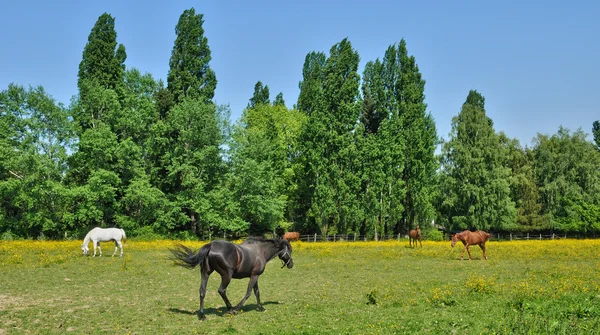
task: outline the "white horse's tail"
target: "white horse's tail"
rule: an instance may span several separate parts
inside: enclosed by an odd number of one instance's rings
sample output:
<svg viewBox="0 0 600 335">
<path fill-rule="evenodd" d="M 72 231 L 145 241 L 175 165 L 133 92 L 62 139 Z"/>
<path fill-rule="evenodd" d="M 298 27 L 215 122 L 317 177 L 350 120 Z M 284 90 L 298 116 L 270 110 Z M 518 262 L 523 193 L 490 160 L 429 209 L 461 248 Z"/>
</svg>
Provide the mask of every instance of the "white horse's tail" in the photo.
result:
<svg viewBox="0 0 600 335">
<path fill-rule="evenodd" d="M 126 234 L 124 230 L 125 229 L 120 229 L 122 233 L 122 237 L 123 243 L 126 241 L 127 237 L 126 238 Z"/>
</svg>

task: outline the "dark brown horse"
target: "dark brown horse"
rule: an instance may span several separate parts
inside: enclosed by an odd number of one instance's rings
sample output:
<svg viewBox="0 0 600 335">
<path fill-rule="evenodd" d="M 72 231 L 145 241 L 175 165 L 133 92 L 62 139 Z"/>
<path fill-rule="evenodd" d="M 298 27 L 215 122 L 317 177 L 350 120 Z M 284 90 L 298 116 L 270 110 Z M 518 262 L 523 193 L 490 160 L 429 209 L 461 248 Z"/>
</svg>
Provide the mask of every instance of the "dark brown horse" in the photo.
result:
<svg viewBox="0 0 600 335">
<path fill-rule="evenodd" d="M 422 246 L 422 244 L 421 239 L 422 239 L 420 227 L 418 225 L 416 229 L 417 230 L 410 230 L 409 235 L 409 246 L 412 247 L 412 243 L 414 243 L 414 247 L 418 246 L 417 245 L 417 240 L 419 241 L 421 248 Z"/>
<path fill-rule="evenodd" d="M 471 255 L 469 249 L 468 249 L 470 245 L 479 245 L 483 252 L 482 258 L 487 260 L 485 242 L 490 238 L 490 234 L 484 231 L 480 230 L 473 232 L 466 230 L 465 231 L 452 235 L 452 242 L 451 244 L 453 248 L 458 240 L 459 240 L 466 246 L 461 254 L 461 261 L 463 258 L 465 250 L 468 252 L 469 258 L 471 261 Z"/>
<path fill-rule="evenodd" d="M 258 310 L 264 310 L 260 300 L 260 294 L 258 284 L 258 278 L 264 271 L 267 262 L 277 255 L 286 267 L 293 268 L 293 261 L 291 256 L 292 248 L 289 241 L 280 239 L 265 239 L 249 238 L 241 244 L 234 244 L 230 242 L 217 240 L 205 245 L 196 252 L 178 243 L 175 249 L 170 249 L 174 257 L 172 259 L 177 265 L 192 269 L 199 265 L 201 269 L 200 306 L 198 313 L 200 320 L 205 320 L 204 309 L 204 301 L 208 279 L 211 273 L 215 271 L 221 275 L 221 283 L 218 292 L 224 301 L 228 310 L 232 314 L 236 314 L 248 298 L 253 290 L 257 300 Z M 234 308 L 226 295 L 226 290 L 232 278 L 238 279 L 245 278 L 250 278 L 246 294 Z"/>
</svg>

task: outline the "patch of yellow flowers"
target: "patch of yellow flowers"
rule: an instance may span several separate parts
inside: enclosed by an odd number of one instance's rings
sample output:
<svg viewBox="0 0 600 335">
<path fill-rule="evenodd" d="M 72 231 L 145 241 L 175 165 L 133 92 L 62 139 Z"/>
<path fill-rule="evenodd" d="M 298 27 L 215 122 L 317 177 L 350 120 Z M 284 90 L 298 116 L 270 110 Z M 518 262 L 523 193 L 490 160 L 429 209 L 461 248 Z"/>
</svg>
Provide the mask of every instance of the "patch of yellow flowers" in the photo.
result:
<svg viewBox="0 0 600 335">
<path fill-rule="evenodd" d="M 396 259 L 401 256 L 425 257 L 454 259 L 458 258 L 464 247 L 459 242 L 453 250 L 449 241 L 436 242 L 432 241 L 423 241 L 423 247 L 409 248 L 407 240 L 389 240 L 391 241 L 329 242 L 292 242 L 293 254 L 306 253 L 320 257 L 334 257 L 347 253 L 371 253 L 385 259 Z M 487 241 L 487 255 L 489 260 L 512 259 L 543 259 L 554 257 L 597 259 L 600 254 L 600 240 L 584 240 L 563 239 L 559 240 L 501 241 Z M 81 240 L 65 241 L 44 241 L 23 240 L 19 241 L 0 241 L 0 266 L 36 266 L 67 262 L 74 257 L 81 256 Z M 208 242 L 204 241 L 178 241 L 168 240 L 144 241 L 126 240 L 125 245 L 125 252 L 132 251 L 165 250 L 172 247 L 177 243 L 181 243 L 193 249 L 198 249 Z M 483 290 L 482 286 L 490 286 L 487 281 L 483 285 L 480 279 L 474 278 L 471 285 L 474 291 Z M 474 259 L 481 257 L 481 249 L 475 245 L 470 247 L 471 253 Z M 112 242 L 102 242 L 104 254 L 112 253 L 113 247 Z M 242 243 L 241 239 L 233 243 Z"/>
</svg>

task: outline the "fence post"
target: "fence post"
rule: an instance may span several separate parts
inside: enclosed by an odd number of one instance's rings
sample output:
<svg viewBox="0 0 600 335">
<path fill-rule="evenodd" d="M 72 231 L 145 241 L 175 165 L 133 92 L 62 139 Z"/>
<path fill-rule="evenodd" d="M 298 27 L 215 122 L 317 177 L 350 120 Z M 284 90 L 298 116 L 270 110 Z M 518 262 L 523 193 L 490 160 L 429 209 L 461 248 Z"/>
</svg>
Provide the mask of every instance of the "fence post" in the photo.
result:
<svg viewBox="0 0 600 335">
<path fill-rule="evenodd" d="M 552 235 L 552 240 L 554 240 L 555 236 L 554 232 Z"/>
<path fill-rule="evenodd" d="M 510 233 L 510 241 L 512 241 L 512 233 Z"/>
<path fill-rule="evenodd" d="M 528 232 L 527 234 L 527 240 L 529 240 L 530 239 L 529 234 Z"/>
<path fill-rule="evenodd" d="M 542 234 L 540 234 L 540 240 L 542 240 Z"/>
<path fill-rule="evenodd" d="M 336 235 L 334 232 L 333 241 L 334 243 L 336 240 Z"/>
<path fill-rule="evenodd" d="M 400 240 L 400 233 L 398 233 L 398 237 L 397 238 L 399 242 Z"/>
<path fill-rule="evenodd" d="M 356 233 L 354 233 L 354 241 L 356 241 Z"/>
<path fill-rule="evenodd" d="M 314 235 L 314 242 L 316 242 L 317 236 L 316 232 Z"/>
</svg>

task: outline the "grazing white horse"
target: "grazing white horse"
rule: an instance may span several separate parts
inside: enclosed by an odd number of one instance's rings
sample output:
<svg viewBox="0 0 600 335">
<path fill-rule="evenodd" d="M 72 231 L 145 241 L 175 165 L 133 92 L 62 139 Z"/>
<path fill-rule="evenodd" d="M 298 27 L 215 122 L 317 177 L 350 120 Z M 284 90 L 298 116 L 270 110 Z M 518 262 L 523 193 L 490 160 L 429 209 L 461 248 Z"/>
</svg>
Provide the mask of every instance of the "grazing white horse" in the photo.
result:
<svg viewBox="0 0 600 335">
<path fill-rule="evenodd" d="M 116 254 L 118 247 L 122 248 L 120 256 L 123 256 L 123 245 L 122 240 L 126 240 L 126 235 L 124 230 L 119 228 L 106 228 L 94 227 L 85 237 L 82 246 L 83 254 L 86 255 L 89 253 L 88 245 L 91 240 L 94 246 L 94 253 L 93 257 L 97 256 L 96 255 L 96 248 L 98 248 L 101 256 L 102 256 L 102 252 L 100 246 L 100 242 L 115 241 L 115 250 L 112 256 Z"/>
</svg>

